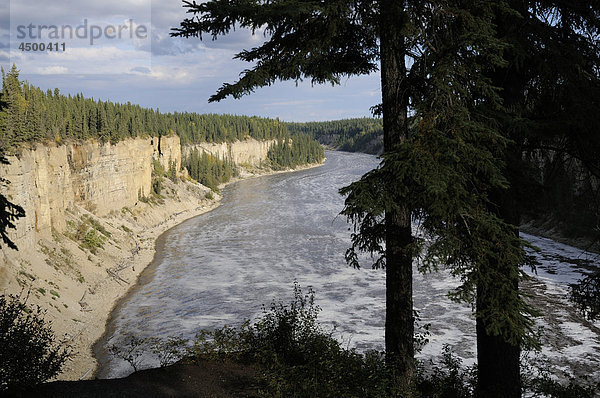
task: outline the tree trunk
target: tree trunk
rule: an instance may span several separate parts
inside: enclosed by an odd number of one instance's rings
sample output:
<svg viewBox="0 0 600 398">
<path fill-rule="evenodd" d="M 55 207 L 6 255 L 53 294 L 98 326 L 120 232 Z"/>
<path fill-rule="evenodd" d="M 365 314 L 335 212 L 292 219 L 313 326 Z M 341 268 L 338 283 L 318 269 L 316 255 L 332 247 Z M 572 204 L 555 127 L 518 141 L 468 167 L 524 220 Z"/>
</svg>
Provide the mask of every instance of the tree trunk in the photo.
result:
<svg viewBox="0 0 600 398">
<path fill-rule="evenodd" d="M 527 2 L 520 0 L 509 0 L 510 6 L 521 14 L 522 19 L 509 15 L 499 16 L 496 22 L 499 36 L 505 38 L 514 48 L 508 48 L 505 52 L 505 58 L 509 61 L 507 67 L 496 70 L 492 77 L 495 86 L 501 88 L 504 105 L 507 113 L 503 128 L 503 134 L 514 141 L 505 151 L 506 176 L 510 185 L 509 189 L 495 192 L 492 199 L 496 206 L 493 210 L 505 223 L 518 227 L 520 223 L 520 218 L 517 189 L 522 171 L 521 164 L 521 147 L 519 143 L 523 138 L 510 133 L 509 124 L 514 126 L 524 108 L 524 96 L 523 89 L 527 80 L 526 73 L 519 66 L 521 62 L 516 61 L 519 57 L 518 51 L 523 45 L 523 40 L 528 40 L 521 31 L 528 16 Z M 478 318 L 476 326 L 477 336 L 478 380 L 478 396 L 488 398 L 521 398 L 520 357 L 520 345 L 507 342 L 503 337 L 489 334 L 486 329 L 487 324 L 485 320 Z M 491 284 L 496 289 L 506 289 L 504 294 L 508 295 L 507 290 L 512 289 L 512 293 L 518 294 L 518 272 L 514 272 L 521 264 L 496 264 L 505 277 L 504 282 L 496 281 Z M 494 298 L 494 292 L 486 292 L 484 286 L 477 286 L 477 312 L 491 310 L 496 313 L 503 313 L 505 302 Z M 484 275 L 483 279 L 492 279 Z"/>
<path fill-rule="evenodd" d="M 478 317 L 476 323 L 478 371 L 478 397 L 493 398 L 521 398 L 520 359 L 520 345 L 507 342 L 504 337 L 489 334 L 486 329 L 488 325 L 484 319 Z M 493 292 L 485 290 L 490 289 L 506 292 L 509 288 L 518 291 L 518 272 L 514 272 L 514 268 L 520 264 L 495 264 L 505 277 L 502 281 L 496 280 L 488 283 L 485 287 L 478 285 L 476 305 L 479 314 L 490 310 L 495 313 L 500 314 L 506 312 L 504 306 L 509 305 Z M 508 223 L 519 226 L 519 216 L 516 191 L 512 188 L 495 194 L 498 216 Z M 518 159 L 514 159 L 514 155 L 518 158 L 519 148 L 511 148 L 508 152 L 514 154 L 508 157 L 507 161 L 514 161 L 515 165 L 519 164 Z M 488 280 L 491 278 L 484 275 L 483 278 Z M 509 178 L 512 172 L 508 170 Z M 479 272 L 485 272 L 484 268 Z"/>
<path fill-rule="evenodd" d="M 490 334 L 486 331 L 487 324 L 485 320 L 478 317 L 476 322 L 477 344 L 478 374 L 477 396 L 488 398 L 521 398 L 520 357 L 520 345 L 507 342 L 504 337 Z M 504 273 L 505 279 L 501 281 L 497 280 L 488 283 L 486 287 L 478 286 L 476 304 L 478 314 L 490 310 L 499 314 L 505 312 L 504 306 L 508 304 L 502 300 L 493 292 L 486 291 L 486 288 L 506 292 L 509 288 L 518 291 L 518 273 L 511 272 L 520 264 L 496 264 Z M 518 225 L 519 216 L 516 192 L 512 187 L 508 190 L 496 193 L 495 202 L 498 207 L 498 216 L 508 223 L 514 225 Z M 508 152 L 514 154 L 518 154 L 519 149 L 511 147 Z M 516 156 L 509 156 L 508 161 L 514 161 L 518 165 L 518 159 L 510 159 Z M 511 171 L 508 171 L 510 181 Z M 483 279 L 490 279 L 485 275 Z M 479 272 L 485 272 L 484 268 Z"/>
<path fill-rule="evenodd" d="M 412 241 L 410 213 L 408 209 L 388 210 L 385 215 L 386 235 L 386 310 L 385 343 L 388 362 L 394 366 L 396 374 L 403 384 L 409 385 L 413 377 L 415 368 L 413 340 L 414 326 L 412 292 L 412 251 L 410 246 Z M 405 39 L 402 33 L 406 18 L 403 2 L 394 0 L 381 0 L 380 5 L 380 39 L 382 95 L 384 138 L 384 152 L 391 152 L 396 145 L 407 138 L 407 109 L 408 105 L 406 85 L 405 46 Z"/>
<path fill-rule="evenodd" d="M 521 397 L 521 391 L 520 368 L 519 362 L 520 354 L 520 346 L 511 344 L 504 340 L 503 336 L 497 336 L 491 335 L 486 332 L 486 324 L 482 319 L 478 318 L 476 323 L 477 341 L 478 376 L 477 393 L 477 397 L 494 398 L 517 398 Z M 484 299 L 482 295 L 478 293 L 477 302 L 477 312 L 482 311 L 489 308 L 492 304 Z M 515 280 L 515 289 L 518 289 L 517 284 Z"/>
</svg>

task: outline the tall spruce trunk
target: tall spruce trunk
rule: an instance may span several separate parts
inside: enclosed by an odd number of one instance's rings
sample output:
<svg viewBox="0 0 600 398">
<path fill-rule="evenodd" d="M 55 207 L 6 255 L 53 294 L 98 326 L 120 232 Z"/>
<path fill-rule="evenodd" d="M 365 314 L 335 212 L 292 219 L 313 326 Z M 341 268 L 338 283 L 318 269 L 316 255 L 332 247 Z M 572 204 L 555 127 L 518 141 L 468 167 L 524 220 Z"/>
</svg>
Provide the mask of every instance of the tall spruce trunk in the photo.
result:
<svg viewBox="0 0 600 398">
<path fill-rule="evenodd" d="M 476 323 L 478 372 L 477 396 L 483 398 L 521 398 L 520 357 L 520 344 L 511 344 L 502 336 L 489 334 L 486 329 L 488 325 L 485 320 L 478 317 Z M 509 224 L 519 225 L 519 214 L 517 206 L 515 189 L 511 188 L 505 191 L 496 193 L 495 200 L 499 217 Z M 497 313 L 503 313 L 506 303 L 496 297 L 493 292 L 487 292 L 484 287 L 478 285 L 477 292 L 476 308 L 479 313 L 490 309 Z M 509 281 L 499 284 L 491 284 L 498 289 L 513 289 L 518 292 L 518 272 L 516 277 L 511 276 L 511 268 L 519 267 L 519 264 L 496 264 L 502 271 Z M 518 148 L 511 148 L 510 153 L 518 154 Z"/>
<path fill-rule="evenodd" d="M 499 16 L 497 20 L 498 35 L 508 40 L 517 49 L 509 48 L 505 51 L 505 57 L 509 62 L 507 67 L 496 70 L 492 77 L 495 86 L 501 88 L 503 101 L 507 114 L 503 128 L 506 130 L 502 132 L 514 141 L 505 151 L 506 176 L 510 185 L 510 189 L 494 192 L 492 199 L 496 206 L 493 210 L 503 221 L 518 228 L 520 224 L 520 217 L 517 188 L 519 184 L 521 157 L 521 145 L 522 137 L 510 135 L 507 123 L 513 124 L 514 120 L 524 108 L 523 90 L 527 79 L 524 71 L 520 69 L 519 62 L 514 61 L 520 56 L 513 51 L 518 51 L 520 40 L 527 40 L 520 31 L 528 12 L 527 2 L 523 0 L 509 0 L 511 8 L 520 12 L 524 19 L 517 18 L 513 15 Z M 476 324 L 477 337 L 478 379 L 478 396 L 488 398 L 521 398 L 520 357 L 521 348 L 519 344 L 511 344 L 501 336 L 495 336 L 486 332 L 486 320 L 478 318 Z M 477 286 L 477 311 L 481 311 L 491 309 L 497 313 L 502 313 L 506 304 L 500 300 L 494 299 L 494 294 L 485 291 L 483 287 Z M 496 287 L 503 289 L 513 289 L 513 293 L 518 293 L 519 285 L 518 272 L 514 272 L 521 264 L 496 264 L 506 277 L 508 282 Z"/>
<path fill-rule="evenodd" d="M 414 375 L 414 349 L 413 342 L 414 326 L 412 288 L 412 251 L 410 246 L 412 242 L 410 213 L 408 209 L 403 208 L 395 211 L 387 211 L 385 216 L 386 234 L 386 311 L 385 344 L 388 363 L 394 365 L 394 372 L 399 377 L 402 384 L 409 385 Z M 382 95 L 384 139 L 384 152 L 391 152 L 396 145 L 407 138 L 407 111 L 408 103 L 406 86 L 405 41 L 402 31 L 406 21 L 404 2 L 393 0 L 381 0 L 380 5 L 380 40 Z"/>
</svg>

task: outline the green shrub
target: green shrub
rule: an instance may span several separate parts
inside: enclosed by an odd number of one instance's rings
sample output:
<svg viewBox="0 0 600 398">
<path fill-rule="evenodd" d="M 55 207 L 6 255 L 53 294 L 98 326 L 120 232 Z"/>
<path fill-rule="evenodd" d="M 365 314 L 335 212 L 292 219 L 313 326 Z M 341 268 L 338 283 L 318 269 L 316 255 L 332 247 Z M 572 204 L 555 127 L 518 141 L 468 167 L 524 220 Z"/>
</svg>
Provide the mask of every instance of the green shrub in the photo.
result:
<svg viewBox="0 0 600 398">
<path fill-rule="evenodd" d="M 466 398 L 473 397 L 476 384 L 476 367 L 462 369 L 462 360 L 454 355 L 449 345 L 444 345 L 442 353 L 442 360 L 439 366 L 430 361 L 430 365 L 427 369 L 422 363 L 419 367 L 417 379 L 418 388 L 422 395 L 426 397 L 439 397 Z"/>
<path fill-rule="evenodd" d="M 169 169 L 167 175 L 167 176 L 172 182 L 176 182 L 177 180 L 177 175 L 176 162 L 171 160 L 169 162 Z"/>
<path fill-rule="evenodd" d="M 152 192 L 157 195 L 160 195 L 163 187 L 162 179 L 163 178 L 159 176 L 157 177 L 153 177 L 152 180 Z"/>
<path fill-rule="evenodd" d="M 86 233 L 82 241 L 82 247 L 87 248 L 91 252 L 95 254 L 98 248 L 103 248 L 105 238 L 101 235 L 97 233 L 96 229 L 89 229 Z"/>
<path fill-rule="evenodd" d="M 294 300 L 288 305 L 273 303 L 269 309 L 265 309 L 261 318 L 253 324 L 246 320 L 239 328 L 226 327 L 212 331 L 202 331 L 197 337 L 192 350 L 195 355 L 201 358 L 234 358 L 259 365 L 264 375 L 265 396 L 292 397 L 387 397 L 397 395 L 398 390 L 385 370 L 383 354 L 372 352 L 363 355 L 353 350 L 343 348 L 338 341 L 322 329 L 317 320 L 317 316 L 320 310 L 314 303 L 314 292 L 304 295 L 297 283 L 294 289 Z"/>
<path fill-rule="evenodd" d="M 153 162 L 153 166 L 152 175 L 155 176 L 165 176 L 166 174 L 166 172 L 164 168 L 158 159 L 154 159 Z"/>
<path fill-rule="evenodd" d="M 29 307 L 25 301 L 21 301 L 20 297 L 0 295 L 0 392 L 7 390 L 19 390 L 29 388 L 33 385 L 41 383 L 59 374 L 69 355 L 69 349 L 55 342 L 55 337 L 49 323 L 43 319 L 44 313 L 39 307 Z"/>
<path fill-rule="evenodd" d="M 166 367 L 176 362 L 181 359 L 187 354 L 188 348 L 188 340 L 178 337 L 168 337 L 166 340 L 155 338 L 149 340 L 150 347 L 152 352 L 157 358 L 161 367 Z"/>
<path fill-rule="evenodd" d="M 83 217 L 84 222 L 88 224 L 93 228 L 99 232 L 106 237 L 109 238 L 112 236 L 101 223 L 94 219 L 90 217 L 86 216 Z"/>
<path fill-rule="evenodd" d="M 201 330 L 187 353 L 200 364 L 205 360 L 222 361 L 232 360 L 257 366 L 260 375 L 261 397 L 322 397 L 326 398 L 351 397 L 382 398 L 411 396 L 415 398 L 470 398 L 476 396 L 476 367 L 463 367 L 460 359 L 454 355 L 449 346 L 444 347 L 440 363 L 418 363 L 415 379 L 411 382 L 398 379 L 394 364 L 387 360 L 383 352 L 371 351 L 363 354 L 343 347 L 329 332 L 324 331 L 318 321 L 319 307 L 315 305 L 313 290 L 304 295 L 299 285 L 294 283 L 294 298 L 290 304 L 272 303 L 255 322 L 246 321 L 236 327 L 227 326 L 214 330 Z M 182 357 L 187 342 L 179 338 L 160 339 L 141 339 L 130 337 L 121 346 L 112 348 L 113 354 L 129 362 L 135 370 L 139 367 L 142 353 L 150 349 L 158 358 L 162 366 L 172 363 Z M 524 391 L 533 397 L 580 398 L 594 397 L 595 389 L 591 386 L 581 386 L 580 382 L 572 381 L 566 386 L 551 379 L 547 372 L 532 378 L 524 376 Z M 426 339 L 426 333 L 415 340 L 416 347 L 423 344 Z M 412 391 L 405 391 L 409 385 Z"/>
</svg>

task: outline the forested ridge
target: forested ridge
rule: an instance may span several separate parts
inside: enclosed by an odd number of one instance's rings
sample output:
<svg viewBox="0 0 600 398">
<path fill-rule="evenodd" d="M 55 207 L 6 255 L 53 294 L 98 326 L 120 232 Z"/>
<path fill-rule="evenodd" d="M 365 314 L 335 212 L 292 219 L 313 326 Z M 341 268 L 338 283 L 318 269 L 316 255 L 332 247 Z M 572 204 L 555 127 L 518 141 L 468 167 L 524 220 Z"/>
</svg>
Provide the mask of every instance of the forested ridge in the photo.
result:
<svg viewBox="0 0 600 398">
<path fill-rule="evenodd" d="M 269 152 L 265 165 L 277 169 L 294 168 L 303 164 L 320 162 L 324 157 L 323 149 L 314 139 L 305 134 L 297 134 L 292 141 L 286 125 L 274 119 L 256 117 L 178 112 L 162 114 L 158 111 L 129 103 L 123 104 L 86 98 L 81 93 L 74 96 L 61 94 L 58 88 L 46 91 L 20 81 L 18 69 L 14 65 L 8 73 L 2 72 L 2 89 L 0 101 L 0 147 L 3 152 L 9 153 L 23 144 L 45 141 L 60 143 L 71 140 L 97 139 L 103 142 L 115 143 L 127 138 L 175 134 L 180 137 L 182 145 L 204 142 L 222 143 L 251 138 L 258 140 L 278 140 Z M 230 159 L 220 159 L 212 155 L 200 153 L 196 150 L 184 157 L 182 162 L 192 178 L 215 190 L 220 183 L 226 182 L 237 173 L 237 169 Z"/>
<path fill-rule="evenodd" d="M 352 152 L 363 152 L 373 154 L 379 154 L 383 152 L 383 127 L 381 119 L 367 118 L 354 118 L 331 121 L 297 123 L 285 123 L 292 135 L 301 133 L 308 134 L 322 144 L 337 150 Z"/>
<path fill-rule="evenodd" d="M 93 138 L 112 143 L 131 137 L 165 135 L 175 131 L 180 137 L 182 144 L 202 142 L 220 142 L 242 140 L 249 137 L 259 140 L 287 138 L 289 133 L 285 125 L 273 119 L 243 116 L 189 113 L 185 112 L 164 113 L 129 103 L 123 104 L 87 98 L 82 94 L 73 95 L 63 95 L 58 88 L 46 91 L 19 80 L 19 72 L 14 65 L 10 71 L 2 76 L 3 83 L 1 95 L 0 126 L 2 144 L 3 148 L 11 148 L 23 143 L 45 141 L 83 140 Z"/>
</svg>

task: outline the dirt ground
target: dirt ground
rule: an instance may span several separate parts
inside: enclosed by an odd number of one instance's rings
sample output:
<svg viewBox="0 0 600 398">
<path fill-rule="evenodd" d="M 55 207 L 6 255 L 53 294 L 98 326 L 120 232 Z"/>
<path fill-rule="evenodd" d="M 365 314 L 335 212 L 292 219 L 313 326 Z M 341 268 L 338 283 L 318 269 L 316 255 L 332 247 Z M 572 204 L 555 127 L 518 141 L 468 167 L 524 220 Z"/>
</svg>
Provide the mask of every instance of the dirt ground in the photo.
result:
<svg viewBox="0 0 600 398">
<path fill-rule="evenodd" d="M 59 381 L 43 384 L 34 389 L 9 395 L 13 397 L 67 397 L 71 398 L 114 397 L 200 397 L 204 398 L 239 397 L 258 397 L 259 385 L 257 370 L 249 365 L 244 365 L 225 360 L 208 361 L 204 360 L 198 363 L 182 362 L 163 368 L 149 369 L 136 372 L 124 378 L 116 379 L 72 381 Z"/>
</svg>

